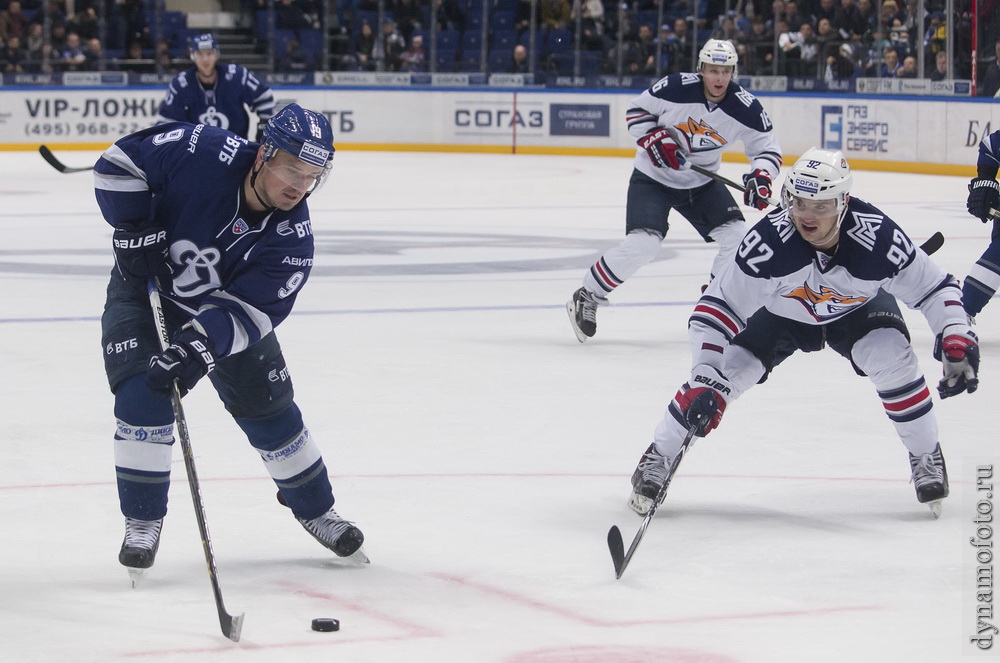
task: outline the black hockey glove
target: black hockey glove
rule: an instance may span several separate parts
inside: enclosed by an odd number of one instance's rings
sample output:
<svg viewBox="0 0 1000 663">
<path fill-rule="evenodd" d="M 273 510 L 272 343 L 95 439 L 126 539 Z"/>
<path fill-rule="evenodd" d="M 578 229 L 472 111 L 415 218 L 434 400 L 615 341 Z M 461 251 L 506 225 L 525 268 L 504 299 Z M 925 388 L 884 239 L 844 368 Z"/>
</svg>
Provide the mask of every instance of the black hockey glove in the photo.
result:
<svg viewBox="0 0 1000 663">
<path fill-rule="evenodd" d="M 980 360 L 980 354 L 976 335 L 971 331 L 966 334 L 950 334 L 946 336 L 938 335 L 935 342 L 934 357 L 943 363 L 943 376 L 938 385 L 939 396 L 943 399 L 966 392 L 973 393 L 978 389 L 978 371 Z"/>
<path fill-rule="evenodd" d="M 123 277 L 132 276 L 144 279 L 156 276 L 166 287 L 172 276 L 172 269 L 169 258 L 169 247 L 165 228 L 161 226 L 149 225 L 139 229 L 128 226 L 117 227 L 114 231 L 113 242 L 116 264 Z"/>
<path fill-rule="evenodd" d="M 154 390 L 169 390 L 172 382 L 176 379 L 182 396 L 192 389 L 199 380 L 215 368 L 215 359 L 213 347 L 210 340 L 192 327 L 184 327 L 174 337 L 169 347 L 151 358 L 147 374 L 147 382 Z"/>
<path fill-rule="evenodd" d="M 692 376 L 686 386 L 677 392 L 675 400 L 688 427 L 695 426 L 697 436 L 704 437 L 719 425 L 727 404 L 726 399 L 732 396 L 732 387 L 727 378 L 709 365 L 698 365 L 692 371 Z"/>
<path fill-rule="evenodd" d="M 666 129 L 660 128 L 647 134 L 638 140 L 637 144 L 646 151 L 652 163 L 659 168 L 668 167 L 672 169 L 680 169 L 685 162 L 684 154 L 680 147 L 674 140 Z"/>
<path fill-rule="evenodd" d="M 771 186 L 772 182 L 771 176 L 765 171 L 761 169 L 757 169 L 752 172 L 748 173 L 743 176 L 743 181 L 745 189 L 744 196 L 744 202 L 747 206 L 756 208 L 758 210 L 763 210 L 769 205 L 768 200 L 771 196 L 772 190 Z"/>
<path fill-rule="evenodd" d="M 985 223 L 991 220 L 990 209 L 1000 209 L 1000 184 L 994 178 L 978 177 L 971 180 L 968 186 L 969 194 L 967 201 L 967 208 L 970 214 L 981 219 Z"/>
</svg>

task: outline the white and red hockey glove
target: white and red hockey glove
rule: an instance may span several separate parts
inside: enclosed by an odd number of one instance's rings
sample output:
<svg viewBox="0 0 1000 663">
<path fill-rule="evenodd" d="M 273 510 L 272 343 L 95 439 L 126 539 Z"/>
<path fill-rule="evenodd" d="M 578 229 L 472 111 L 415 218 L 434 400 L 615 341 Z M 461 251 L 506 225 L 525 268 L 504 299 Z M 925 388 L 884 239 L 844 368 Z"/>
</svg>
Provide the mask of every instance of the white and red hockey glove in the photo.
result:
<svg viewBox="0 0 1000 663">
<path fill-rule="evenodd" d="M 768 200 L 771 196 L 772 192 L 771 186 L 772 182 L 771 176 L 765 171 L 761 169 L 757 169 L 752 172 L 748 173 L 743 176 L 743 181 L 745 189 L 744 194 L 744 202 L 747 206 L 756 208 L 758 210 L 764 210 L 769 204 Z"/>
<path fill-rule="evenodd" d="M 943 376 L 938 385 L 939 396 L 943 399 L 966 392 L 973 393 L 978 389 L 978 371 L 980 360 L 980 352 L 975 333 L 971 332 L 945 335 L 939 334 L 935 340 L 934 357 L 943 363 Z"/>
<path fill-rule="evenodd" d="M 719 425 L 727 404 L 727 398 L 731 397 L 733 392 L 731 382 L 716 369 L 706 364 L 702 364 L 694 367 L 691 378 L 687 384 L 688 389 L 679 391 L 675 398 L 689 428 L 695 427 L 695 434 L 700 437 L 704 437 Z"/>
<path fill-rule="evenodd" d="M 661 168 L 668 167 L 672 169 L 680 169 L 685 162 L 684 152 L 666 129 L 660 128 L 650 132 L 638 140 L 637 144 L 645 150 L 654 166 Z"/>
</svg>

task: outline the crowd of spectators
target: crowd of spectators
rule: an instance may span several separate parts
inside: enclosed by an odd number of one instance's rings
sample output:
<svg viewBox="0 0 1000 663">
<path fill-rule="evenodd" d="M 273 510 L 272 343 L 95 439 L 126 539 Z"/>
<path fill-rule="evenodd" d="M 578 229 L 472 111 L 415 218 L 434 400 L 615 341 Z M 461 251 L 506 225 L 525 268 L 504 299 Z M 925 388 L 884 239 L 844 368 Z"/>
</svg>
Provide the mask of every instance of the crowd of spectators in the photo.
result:
<svg viewBox="0 0 1000 663">
<path fill-rule="evenodd" d="M 693 70 L 697 50 L 709 38 L 730 39 L 740 55 L 740 72 L 751 75 L 798 76 L 830 80 L 863 77 L 929 78 L 933 80 L 972 78 L 970 0 L 955 0 L 953 16 L 945 14 L 945 0 L 925 0 L 922 21 L 915 0 L 536 0 L 338 0 L 244 0 L 244 8 L 258 18 L 273 7 L 273 27 L 294 35 L 275 47 L 276 71 L 308 71 L 314 69 L 409 71 L 439 71 L 542 72 L 655 76 Z M 183 45 L 154 39 L 149 20 L 150 0 L 0 0 L 0 68 L 5 72 L 86 71 L 124 69 L 172 73 L 185 65 Z M 980 33 L 986 39 L 979 64 L 980 92 L 992 96 L 1000 85 L 1000 0 L 980 0 Z M 319 53 L 305 46 L 304 34 L 323 30 L 333 35 L 331 53 Z M 431 62 L 432 40 L 437 58 Z M 949 53 L 956 59 L 949 68 Z M 325 15 L 326 5 L 336 9 Z"/>
<path fill-rule="evenodd" d="M 331 19 L 350 38 L 348 51 L 333 60 L 333 68 L 369 70 L 426 70 L 430 60 L 427 50 L 430 30 L 484 34 L 490 55 L 488 71 L 568 71 L 570 61 L 579 66 L 579 59 L 557 57 L 563 50 L 550 48 L 550 35 L 567 32 L 573 49 L 581 50 L 589 73 L 654 76 L 693 70 L 696 51 L 709 37 L 730 40 L 740 53 L 740 71 L 752 75 L 798 76 L 831 80 L 863 76 L 941 79 L 949 74 L 949 52 L 955 58 L 950 77 L 957 79 L 972 78 L 970 0 L 955 0 L 953 16 L 945 15 L 946 0 L 926 0 L 921 21 L 917 0 L 624 0 L 537 0 L 533 17 L 530 0 L 489 0 L 485 13 L 481 0 L 382 0 L 381 23 L 371 19 L 379 4 L 374 0 L 350 0 L 337 3 L 337 16 Z M 980 27 L 987 43 L 979 71 L 986 70 L 995 60 L 992 44 L 1000 38 L 1000 7 L 995 0 L 980 0 Z M 481 70 L 481 59 L 463 57 L 462 48 L 454 49 L 450 42 L 444 43 L 445 59 L 438 59 L 436 71 Z M 496 57 L 496 46 L 504 48 L 503 57 Z M 507 36 L 509 27 L 515 34 L 512 44 Z M 987 93 L 991 88 L 990 81 L 982 78 Z M 422 44 L 411 44 L 414 33 Z M 955 37 L 949 49 L 948 33 Z M 924 69 L 918 70 L 922 52 Z M 299 0 L 282 0 L 293 5 Z"/>
<path fill-rule="evenodd" d="M 183 54 L 181 49 L 161 39 L 154 43 L 149 22 L 150 1 L 142 0 L 0 0 L 0 71 L 7 73 L 44 73 L 74 71 L 97 71 L 121 69 L 155 71 L 158 59 L 161 67 L 168 66 L 167 72 L 175 70 L 174 61 Z"/>
</svg>

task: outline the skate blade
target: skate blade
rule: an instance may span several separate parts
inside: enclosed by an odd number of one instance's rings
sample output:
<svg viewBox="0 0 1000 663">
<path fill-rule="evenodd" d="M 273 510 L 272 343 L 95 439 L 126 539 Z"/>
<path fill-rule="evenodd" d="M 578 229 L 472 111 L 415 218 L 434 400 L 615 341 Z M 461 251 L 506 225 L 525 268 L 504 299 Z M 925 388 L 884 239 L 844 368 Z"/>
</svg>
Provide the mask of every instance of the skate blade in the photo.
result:
<svg viewBox="0 0 1000 663">
<path fill-rule="evenodd" d="M 942 510 L 942 500 L 939 499 L 928 502 L 927 505 L 932 513 L 935 519 L 939 518 Z"/>
<path fill-rule="evenodd" d="M 130 581 L 130 585 L 132 589 L 135 589 L 139 583 L 146 569 L 143 569 L 131 567 L 126 567 L 127 569 Z"/>
<path fill-rule="evenodd" d="M 567 313 L 571 323 L 572 328 L 576 337 L 580 343 L 584 343 L 589 338 L 582 331 L 577 324 L 575 318 L 575 305 L 573 299 L 567 302 L 566 307 Z"/>
<path fill-rule="evenodd" d="M 352 565 L 359 566 L 370 564 L 370 560 L 365 551 L 363 546 L 360 546 L 353 554 L 342 559 L 352 563 Z"/>
</svg>

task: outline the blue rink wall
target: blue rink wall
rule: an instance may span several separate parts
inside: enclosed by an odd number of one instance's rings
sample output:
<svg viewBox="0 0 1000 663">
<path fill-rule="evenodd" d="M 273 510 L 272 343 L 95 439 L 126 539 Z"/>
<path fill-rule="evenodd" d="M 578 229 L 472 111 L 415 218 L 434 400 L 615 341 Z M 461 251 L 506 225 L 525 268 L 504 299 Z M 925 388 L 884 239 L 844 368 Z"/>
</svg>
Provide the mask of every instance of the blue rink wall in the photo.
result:
<svg viewBox="0 0 1000 663">
<path fill-rule="evenodd" d="M 422 151 L 627 156 L 635 151 L 624 121 L 625 111 L 636 91 L 469 88 L 275 87 L 274 91 L 280 105 L 292 101 L 327 114 L 333 126 L 338 150 Z M 1000 128 L 1000 103 L 993 99 L 941 97 L 757 92 L 778 134 L 787 163 L 813 145 L 842 150 L 856 168 L 969 176 L 973 175 L 978 143 L 984 135 Z M 164 87 L 28 87 L 0 89 L 0 150 L 33 150 L 43 143 L 56 150 L 102 149 L 122 136 L 152 124 L 165 88 Z M 727 147 L 725 160 L 745 161 L 740 143 Z M 710 141 L 716 139 L 711 127 L 698 127 L 696 131 Z"/>
</svg>

